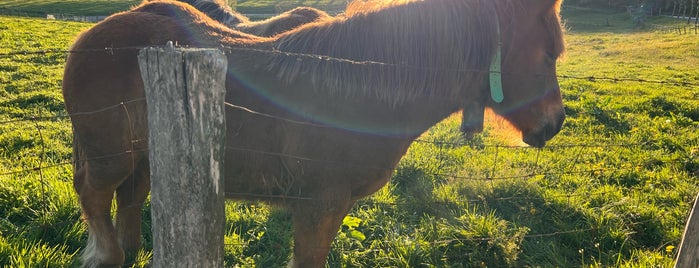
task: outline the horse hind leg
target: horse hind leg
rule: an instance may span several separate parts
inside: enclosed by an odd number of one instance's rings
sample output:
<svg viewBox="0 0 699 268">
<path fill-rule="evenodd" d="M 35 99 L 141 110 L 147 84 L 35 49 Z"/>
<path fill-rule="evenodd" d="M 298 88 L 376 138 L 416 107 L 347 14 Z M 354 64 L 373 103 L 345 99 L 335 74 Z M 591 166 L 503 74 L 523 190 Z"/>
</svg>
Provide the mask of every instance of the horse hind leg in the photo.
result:
<svg viewBox="0 0 699 268">
<path fill-rule="evenodd" d="M 113 167 L 118 166 L 118 160 L 108 162 L 94 161 L 87 162 L 80 166 L 76 166 L 76 170 L 74 176 L 74 186 L 78 195 L 83 214 L 83 218 L 86 222 L 88 227 L 88 242 L 82 253 L 82 267 L 120 267 L 123 265 L 125 256 L 123 251 L 117 240 L 117 236 L 116 231 L 112 222 L 111 211 L 111 206 L 115 191 L 117 187 L 123 180 L 124 176 L 119 174 L 124 171 L 118 172 L 113 172 Z"/>
<path fill-rule="evenodd" d="M 116 238 L 116 233 L 112 223 L 110 210 L 114 192 L 113 188 L 99 191 L 90 188 L 89 183 L 76 183 L 76 190 L 78 194 L 83 213 L 83 217 L 88 226 L 88 241 L 86 246 L 83 251 L 82 256 L 83 267 L 120 267 L 124 261 L 124 252 L 118 244 Z M 85 181 L 84 179 L 76 179 L 76 182 Z M 86 173 L 81 170 L 81 174 Z"/>
<path fill-rule="evenodd" d="M 109 218 L 95 217 L 91 219 L 87 219 L 88 225 L 88 239 L 87 244 L 81 255 L 82 267 L 92 268 L 95 267 L 121 267 L 124 262 L 124 253 L 116 242 L 116 237 L 114 233 L 114 229 Z"/>
<path fill-rule="evenodd" d="M 126 254 L 128 258 L 133 258 L 137 252 L 141 245 L 141 212 L 144 203 L 150 190 L 149 171 L 149 161 L 143 160 L 137 167 L 133 175 L 128 177 L 116 190 L 117 207 L 116 220 L 116 230 L 119 243 Z"/>
</svg>

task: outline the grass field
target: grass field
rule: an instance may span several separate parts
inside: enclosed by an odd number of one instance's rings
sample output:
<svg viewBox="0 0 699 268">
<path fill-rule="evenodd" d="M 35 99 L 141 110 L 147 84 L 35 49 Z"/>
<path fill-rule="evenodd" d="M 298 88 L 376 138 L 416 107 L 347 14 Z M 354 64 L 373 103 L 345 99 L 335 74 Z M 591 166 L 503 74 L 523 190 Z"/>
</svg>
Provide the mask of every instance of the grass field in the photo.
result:
<svg viewBox="0 0 699 268">
<path fill-rule="evenodd" d="M 0 15 L 4 8 L 8 12 L 13 10 L 18 11 L 30 16 L 42 16 L 46 14 L 62 14 L 91 16 L 94 15 L 106 15 L 130 9 L 129 8 L 142 2 L 141 0 L 33 0 L 4 0 L 0 2 Z M 329 11 L 343 10 L 347 2 L 346 0 L 238 0 L 234 6 L 239 11 L 243 13 L 264 14 L 271 14 L 280 13 L 297 6 L 314 6 Z"/>
<path fill-rule="evenodd" d="M 400 163 L 390 185 L 358 203 L 344 221 L 327 262 L 332 267 L 671 267 L 691 204 L 699 189 L 699 46 L 699 35 L 683 35 L 650 29 L 635 29 L 625 13 L 564 7 L 568 29 L 566 58 L 559 63 L 559 75 L 594 79 L 560 78 L 568 118 L 561 133 L 543 150 L 510 146 L 517 145 L 496 121 L 473 140 L 465 141 L 458 130 L 459 116 L 453 116 L 428 131 L 412 147 Z M 61 53 L 0 56 L 0 267 L 62 267 L 78 265 L 77 255 L 87 238 L 71 183 L 71 132 L 59 88 L 65 56 Z M 226 265 L 244 267 L 283 267 L 290 258 L 291 239 L 289 214 L 259 203 L 233 202 L 227 203 Z M 67 48 L 77 33 L 92 24 L 8 17 L 0 17 L 0 53 Z M 151 238 L 145 233 L 145 249 L 130 266 L 141 267 L 148 263 Z M 37 10 L 50 1 L 8 1 L 2 2 Z M 679 23 L 666 18 L 650 18 L 648 24 L 669 25 Z M 144 208 L 144 230 L 150 229 L 149 207 Z M 603 78 L 613 78 L 645 81 L 616 81 Z M 108 5 L 94 1 L 102 10 Z"/>
</svg>

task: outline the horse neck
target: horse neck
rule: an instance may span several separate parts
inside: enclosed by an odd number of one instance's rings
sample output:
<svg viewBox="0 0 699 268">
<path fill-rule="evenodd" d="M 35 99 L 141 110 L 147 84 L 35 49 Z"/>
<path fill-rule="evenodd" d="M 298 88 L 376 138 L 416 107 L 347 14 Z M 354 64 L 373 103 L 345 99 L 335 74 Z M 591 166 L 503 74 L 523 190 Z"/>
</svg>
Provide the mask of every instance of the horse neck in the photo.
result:
<svg viewBox="0 0 699 268">
<path fill-rule="evenodd" d="M 238 63 L 230 68 L 244 82 L 246 88 L 285 108 L 273 112 L 294 114 L 318 122 L 340 122 L 373 128 L 385 128 L 389 132 L 405 135 L 416 135 L 458 110 L 467 102 L 481 101 L 484 90 L 483 84 L 495 46 L 495 32 L 490 30 L 494 24 L 492 13 L 493 5 L 481 0 L 433 0 L 428 2 L 417 2 L 301 28 L 257 44 L 255 47 L 266 50 L 274 46 L 275 52 L 257 52 L 234 54 L 231 61 Z"/>
<path fill-rule="evenodd" d="M 415 2 L 333 21 L 312 27 L 306 27 L 279 37 L 274 45 L 279 51 L 328 57 L 320 60 L 300 61 L 292 57 L 277 57 L 270 62 L 282 71 L 279 76 L 288 82 L 294 81 L 304 69 L 313 73 L 312 84 L 329 94 L 350 97 L 375 97 L 393 106 L 412 101 L 421 101 L 425 98 L 467 98 L 471 95 L 476 95 L 468 85 L 481 85 L 480 81 L 487 72 L 496 42 L 495 34 L 490 30 L 494 24 L 493 17 L 480 13 L 492 13 L 494 5 L 489 1 L 445 0 L 434 0 L 425 2 Z M 347 78 L 346 73 L 360 74 Z M 301 71 L 289 72 L 288 69 Z"/>
<path fill-rule="evenodd" d="M 438 52 L 446 52 L 447 63 L 453 65 L 460 63 L 489 63 L 491 56 L 484 52 L 494 48 L 496 43 L 495 24 L 495 14 L 498 7 L 494 0 L 434 0 L 410 2 L 367 13 L 358 13 L 348 18 L 341 17 L 313 27 L 306 27 L 281 36 L 275 44 L 280 51 L 299 52 L 359 60 L 375 60 L 382 59 L 387 61 L 426 60 L 415 56 L 414 52 L 424 52 L 431 56 L 443 56 Z M 436 59 L 429 63 L 445 65 L 443 59 Z M 434 49 L 437 51 L 424 51 L 427 49 Z"/>
</svg>

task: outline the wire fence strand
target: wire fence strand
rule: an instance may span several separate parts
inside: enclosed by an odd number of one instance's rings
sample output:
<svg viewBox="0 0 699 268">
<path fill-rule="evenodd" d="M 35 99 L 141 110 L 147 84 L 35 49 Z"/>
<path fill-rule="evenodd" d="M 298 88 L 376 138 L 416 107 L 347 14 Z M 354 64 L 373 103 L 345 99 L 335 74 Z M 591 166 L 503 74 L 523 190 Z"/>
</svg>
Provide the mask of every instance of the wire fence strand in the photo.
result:
<svg viewBox="0 0 699 268">
<path fill-rule="evenodd" d="M 216 47 L 228 54 L 235 53 L 240 51 L 280 55 L 287 57 L 294 57 L 317 61 L 331 61 L 348 64 L 370 66 L 381 66 L 386 67 L 427 70 L 450 71 L 466 73 L 487 73 L 491 71 L 483 69 L 430 67 L 365 60 L 359 61 L 351 59 L 334 57 L 326 55 L 288 52 L 272 49 L 260 49 L 244 47 Z M 556 77 L 562 79 L 584 80 L 593 82 L 598 81 L 604 81 L 616 83 L 624 82 L 645 83 L 651 84 L 699 87 L 699 82 L 686 80 L 668 80 L 650 79 L 630 77 L 616 77 L 589 75 L 557 74 Z M 120 51 L 131 51 L 135 52 L 148 46 L 130 46 L 126 47 L 110 47 L 90 49 L 70 50 L 56 48 L 36 50 L 25 50 L 0 53 L 0 58 L 4 58 L 16 56 L 23 56 L 42 55 L 60 53 L 64 54 L 83 53 L 102 53 L 113 54 Z M 534 74 L 537 76 L 552 76 L 548 74 Z M 503 72 L 503 74 L 518 74 L 510 72 Z"/>
</svg>

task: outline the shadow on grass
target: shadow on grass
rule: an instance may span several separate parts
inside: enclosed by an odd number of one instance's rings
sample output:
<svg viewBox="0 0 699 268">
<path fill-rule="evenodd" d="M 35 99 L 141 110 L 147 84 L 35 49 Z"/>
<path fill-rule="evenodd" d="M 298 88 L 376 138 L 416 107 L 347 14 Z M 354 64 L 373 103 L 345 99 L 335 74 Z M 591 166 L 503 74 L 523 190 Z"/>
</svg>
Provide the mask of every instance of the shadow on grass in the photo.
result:
<svg viewBox="0 0 699 268">
<path fill-rule="evenodd" d="M 581 210 L 580 199 L 572 201 L 567 197 L 546 195 L 542 189 L 527 182 L 519 181 L 498 182 L 487 186 L 482 183 L 461 183 L 458 189 L 458 198 L 471 201 L 466 203 L 456 201 L 435 199 L 433 191 L 445 184 L 418 169 L 403 168 L 397 172 L 392 190 L 399 200 L 391 210 L 416 226 L 423 225 L 426 220 L 444 222 L 445 230 L 438 231 L 439 235 L 430 239 L 437 241 L 454 241 L 436 247 L 433 258 L 440 259 L 448 264 L 463 261 L 480 263 L 489 266 L 526 266 L 548 264 L 558 267 L 574 267 L 594 263 L 613 266 L 621 259 L 628 259 L 636 249 L 654 249 L 662 246 L 667 239 L 662 233 L 662 222 L 650 212 L 621 212 L 617 215 L 609 216 L 603 207 L 616 202 L 611 198 L 603 196 L 586 199 L 590 204 Z M 496 226 L 478 227 L 483 224 Z M 478 232 L 479 228 L 488 230 Z"/>
</svg>

